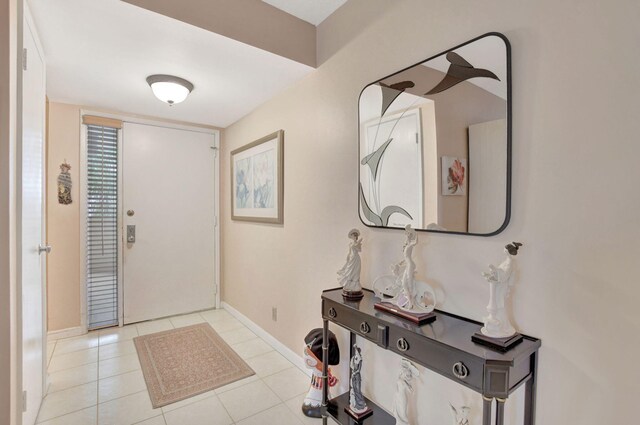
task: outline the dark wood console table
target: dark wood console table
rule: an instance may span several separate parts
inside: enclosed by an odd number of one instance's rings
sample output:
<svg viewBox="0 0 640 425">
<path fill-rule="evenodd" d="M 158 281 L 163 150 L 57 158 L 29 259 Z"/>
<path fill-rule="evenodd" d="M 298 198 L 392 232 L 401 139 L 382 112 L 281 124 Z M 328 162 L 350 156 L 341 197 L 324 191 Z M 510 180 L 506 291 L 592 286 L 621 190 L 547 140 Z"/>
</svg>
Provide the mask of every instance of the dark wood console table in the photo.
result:
<svg viewBox="0 0 640 425">
<path fill-rule="evenodd" d="M 357 335 L 374 343 L 382 348 L 390 350 L 481 394 L 483 398 L 483 425 L 490 425 L 495 400 L 495 425 L 504 425 L 504 404 L 511 393 L 525 384 L 525 400 L 524 425 L 535 425 L 535 402 L 538 350 L 542 342 L 538 339 L 525 336 L 523 341 L 505 354 L 472 342 L 470 337 L 481 329 L 482 323 L 436 310 L 437 319 L 432 323 L 419 326 L 393 315 L 374 309 L 374 305 L 378 300 L 370 290 L 365 290 L 365 297 L 359 301 L 347 301 L 342 296 L 341 288 L 322 291 L 322 310 L 324 337 L 323 354 L 323 425 L 329 416 L 342 425 L 353 425 L 358 423 L 343 411 L 349 403 L 349 393 L 344 394 L 328 401 L 327 362 L 328 321 L 338 324 L 350 332 L 350 357 Z M 395 418 L 367 398 L 367 404 L 374 409 L 374 414 L 359 423 L 366 425 L 395 425 Z"/>
</svg>

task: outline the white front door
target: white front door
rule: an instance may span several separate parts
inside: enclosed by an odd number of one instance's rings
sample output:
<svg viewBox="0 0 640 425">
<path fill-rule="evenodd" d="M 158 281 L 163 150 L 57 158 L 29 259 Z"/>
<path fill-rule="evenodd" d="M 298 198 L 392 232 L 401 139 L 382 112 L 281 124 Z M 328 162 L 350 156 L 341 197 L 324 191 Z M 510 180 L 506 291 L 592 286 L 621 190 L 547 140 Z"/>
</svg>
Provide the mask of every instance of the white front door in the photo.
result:
<svg viewBox="0 0 640 425">
<path fill-rule="evenodd" d="M 216 185 L 214 135 L 192 131 L 141 124 L 124 123 L 122 140 L 122 168 L 124 255 L 123 263 L 124 320 L 125 324 L 215 307 L 216 295 L 215 266 L 216 262 L 215 241 L 215 201 Z M 128 242 L 128 226 L 135 226 L 135 242 Z"/>
<path fill-rule="evenodd" d="M 23 72 L 22 95 L 22 137 L 20 155 L 21 171 L 19 181 L 20 211 L 19 223 L 20 241 L 22 332 L 22 390 L 27 393 L 23 403 L 23 425 L 31 425 L 35 423 L 43 395 L 44 382 L 44 288 L 46 253 L 38 248 L 45 242 L 44 221 L 44 134 L 45 112 L 45 70 L 44 57 L 38 43 L 36 34 L 27 9 L 25 10 L 23 38 L 26 51 L 26 68 Z"/>
</svg>

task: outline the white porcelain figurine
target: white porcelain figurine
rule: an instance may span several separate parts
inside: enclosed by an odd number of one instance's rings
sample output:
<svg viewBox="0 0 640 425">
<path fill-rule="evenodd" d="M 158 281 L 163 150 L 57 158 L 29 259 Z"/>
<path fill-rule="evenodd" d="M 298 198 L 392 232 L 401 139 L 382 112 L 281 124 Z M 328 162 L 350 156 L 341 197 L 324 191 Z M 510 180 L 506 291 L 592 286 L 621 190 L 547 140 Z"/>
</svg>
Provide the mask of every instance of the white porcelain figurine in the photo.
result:
<svg viewBox="0 0 640 425">
<path fill-rule="evenodd" d="M 488 315 L 484 319 L 484 326 L 481 330 L 482 334 L 492 338 L 507 338 L 513 336 L 516 332 L 507 315 L 505 307 L 505 302 L 509 294 L 509 290 L 511 285 L 511 277 L 515 264 L 515 258 L 522 243 L 514 242 L 505 246 L 504 252 L 507 254 L 507 258 L 497 267 L 493 265 L 489 265 L 489 271 L 481 273 L 490 286 L 490 296 L 489 303 L 487 307 Z"/>
<path fill-rule="evenodd" d="M 408 417 L 408 403 L 409 395 L 413 392 L 413 388 L 411 384 L 412 380 L 419 375 L 418 369 L 408 360 L 403 358 L 401 361 L 401 368 L 397 383 L 397 388 L 393 404 L 393 413 L 396 420 L 396 425 L 410 425 Z"/>
<path fill-rule="evenodd" d="M 356 229 L 352 229 L 348 234 L 348 236 L 351 241 L 345 265 L 337 272 L 338 276 L 338 282 L 343 288 L 343 294 L 345 297 L 358 299 L 362 298 L 362 290 L 360 282 L 361 264 L 360 252 L 362 245 L 362 240 L 360 237 L 360 231 Z"/>
<path fill-rule="evenodd" d="M 470 411 L 470 407 L 463 406 L 457 409 L 450 403 L 450 407 L 453 418 L 453 425 L 470 425 L 469 415 Z"/>
<path fill-rule="evenodd" d="M 388 300 L 383 300 L 393 304 L 405 311 L 413 313 L 429 313 L 435 309 L 436 299 L 435 291 L 430 286 L 423 282 L 415 282 L 416 265 L 412 257 L 413 253 L 413 249 L 417 243 L 417 232 L 408 225 L 405 228 L 406 241 L 403 247 L 403 255 L 404 259 L 399 263 L 393 266 L 394 273 L 398 278 L 396 284 L 400 287 L 397 295 Z"/>
</svg>

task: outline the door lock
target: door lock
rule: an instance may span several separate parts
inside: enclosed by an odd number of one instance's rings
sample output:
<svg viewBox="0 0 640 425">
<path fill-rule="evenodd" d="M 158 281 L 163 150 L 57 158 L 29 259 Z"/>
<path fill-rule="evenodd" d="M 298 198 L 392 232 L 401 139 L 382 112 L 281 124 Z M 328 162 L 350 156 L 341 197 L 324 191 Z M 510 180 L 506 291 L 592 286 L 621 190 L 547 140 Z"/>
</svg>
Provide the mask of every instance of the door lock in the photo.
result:
<svg viewBox="0 0 640 425">
<path fill-rule="evenodd" d="M 135 225 L 127 225 L 127 243 L 135 243 L 136 239 L 135 232 Z"/>
</svg>

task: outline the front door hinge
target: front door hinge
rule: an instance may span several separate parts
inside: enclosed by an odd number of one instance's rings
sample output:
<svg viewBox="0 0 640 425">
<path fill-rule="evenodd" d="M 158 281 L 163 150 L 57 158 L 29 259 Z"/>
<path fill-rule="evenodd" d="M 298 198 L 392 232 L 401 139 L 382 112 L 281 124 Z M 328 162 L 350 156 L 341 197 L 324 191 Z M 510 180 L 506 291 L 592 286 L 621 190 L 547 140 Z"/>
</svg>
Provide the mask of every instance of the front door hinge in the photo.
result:
<svg viewBox="0 0 640 425">
<path fill-rule="evenodd" d="M 214 151 L 214 158 L 217 158 L 218 152 L 218 148 L 214 146 L 209 147 Z"/>
<path fill-rule="evenodd" d="M 22 394 L 22 411 L 25 412 L 27 411 L 27 392 L 25 389 Z"/>
<path fill-rule="evenodd" d="M 22 67 L 23 71 L 26 71 L 27 69 L 27 65 L 28 51 L 25 47 L 23 50 L 22 61 Z"/>
</svg>

